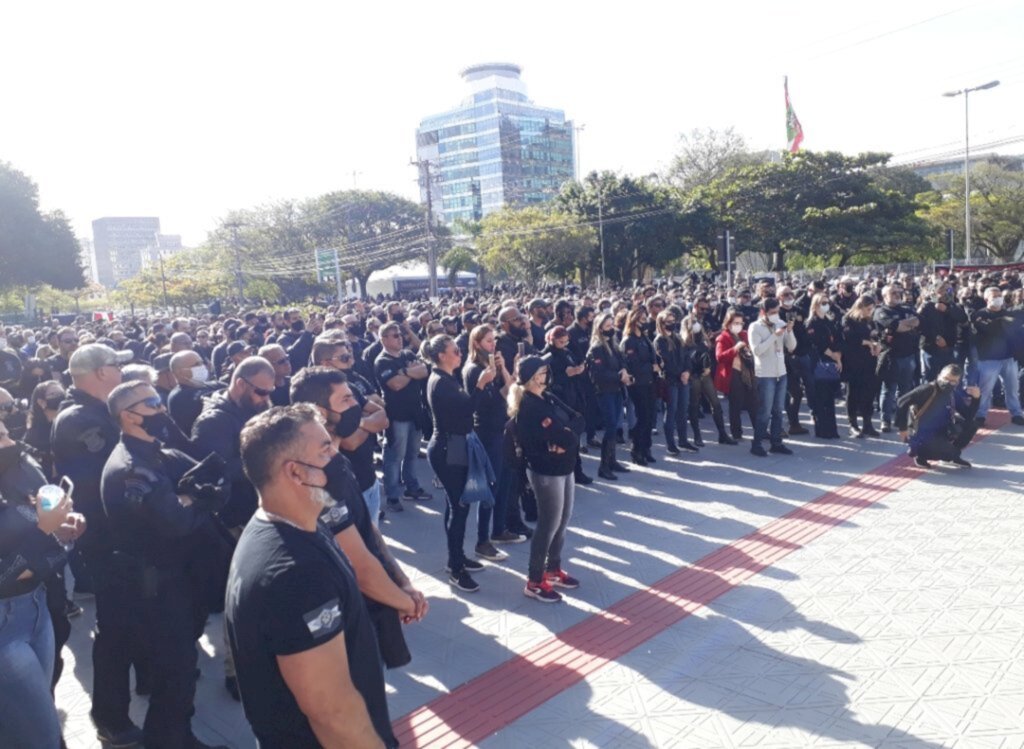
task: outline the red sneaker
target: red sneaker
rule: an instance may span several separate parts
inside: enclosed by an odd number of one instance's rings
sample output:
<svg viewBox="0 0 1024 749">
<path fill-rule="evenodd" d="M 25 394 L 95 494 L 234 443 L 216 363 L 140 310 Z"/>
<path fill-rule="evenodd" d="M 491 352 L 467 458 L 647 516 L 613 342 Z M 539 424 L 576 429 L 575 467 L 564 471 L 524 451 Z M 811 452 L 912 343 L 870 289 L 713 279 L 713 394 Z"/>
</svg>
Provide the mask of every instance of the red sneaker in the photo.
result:
<svg viewBox="0 0 1024 749">
<path fill-rule="evenodd" d="M 569 575 L 561 569 L 556 571 L 544 573 L 544 580 L 552 586 L 570 589 L 578 588 L 580 584 L 578 580 Z"/>
</svg>

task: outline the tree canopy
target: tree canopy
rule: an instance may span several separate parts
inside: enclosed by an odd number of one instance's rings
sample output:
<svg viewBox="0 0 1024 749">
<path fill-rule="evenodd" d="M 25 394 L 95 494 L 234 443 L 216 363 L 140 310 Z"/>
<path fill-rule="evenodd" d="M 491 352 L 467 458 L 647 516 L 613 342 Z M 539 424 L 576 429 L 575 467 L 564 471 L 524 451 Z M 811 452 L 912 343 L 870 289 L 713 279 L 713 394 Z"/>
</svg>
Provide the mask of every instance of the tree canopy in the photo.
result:
<svg viewBox="0 0 1024 749">
<path fill-rule="evenodd" d="M 26 175 L 7 163 L 0 161 L 0 289 L 47 284 L 59 289 L 72 289 L 82 287 L 85 281 L 80 259 L 80 247 L 65 216 L 60 211 L 40 212 L 37 185 Z"/>
</svg>

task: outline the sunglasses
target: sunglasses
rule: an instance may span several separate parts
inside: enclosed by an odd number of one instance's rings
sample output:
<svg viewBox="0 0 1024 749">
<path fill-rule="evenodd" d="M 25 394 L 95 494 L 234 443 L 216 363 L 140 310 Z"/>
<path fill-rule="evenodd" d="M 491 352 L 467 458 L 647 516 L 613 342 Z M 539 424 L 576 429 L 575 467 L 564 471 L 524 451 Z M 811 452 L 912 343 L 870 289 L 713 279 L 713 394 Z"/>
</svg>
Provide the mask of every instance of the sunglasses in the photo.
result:
<svg viewBox="0 0 1024 749">
<path fill-rule="evenodd" d="M 260 397 L 268 397 L 272 395 L 273 391 L 255 386 L 253 383 L 246 378 L 242 377 L 241 379 Z"/>
<path fill-rule="evenodd" d="M 269 362 L 271 365 L 275 367 L 284 365 L 290 363 L 290 360 L 287 358 L 283 358 L 278 360 Z"/>
<path fill-rule="evenodd" d="M 163 406 L 163 402 L 159 396 L 151 396 L 135 402 L 129 406 L 124 410 L 130 410 L 140 405 L 144 405 L 153 409 L 158 409 Z"/>
</svg>

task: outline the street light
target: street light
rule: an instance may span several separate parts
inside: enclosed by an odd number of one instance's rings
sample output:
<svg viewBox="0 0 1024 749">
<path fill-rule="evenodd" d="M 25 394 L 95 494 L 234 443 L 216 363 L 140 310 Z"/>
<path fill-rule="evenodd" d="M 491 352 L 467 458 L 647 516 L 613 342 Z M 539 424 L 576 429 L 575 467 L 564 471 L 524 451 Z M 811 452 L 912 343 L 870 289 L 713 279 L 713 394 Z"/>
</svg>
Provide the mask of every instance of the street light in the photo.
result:
<svg viewBox="0 0 1024 749">
<path fill-rule="evenodd" d="M 580 181 L 579 146 L 579 134 L 586 128 L 586 123 L 578 125 L 574 125 L 575 164 L 574 175 L 576 182 Z"/>
<path fill-rule="evenodd" d="M 969 93 L 993 88 L 999 85 L 999 80 L 994 80 L 982 85 L 944 93 L 944 97 L 956 97 L 963 94 L 965 102 L 965 148 L 964 165 L 965 187 L 965 260 L 968 264 L 971 259 L 971 211 L 969 199 L 970 191 L 969 133 Z"/>
</svg>

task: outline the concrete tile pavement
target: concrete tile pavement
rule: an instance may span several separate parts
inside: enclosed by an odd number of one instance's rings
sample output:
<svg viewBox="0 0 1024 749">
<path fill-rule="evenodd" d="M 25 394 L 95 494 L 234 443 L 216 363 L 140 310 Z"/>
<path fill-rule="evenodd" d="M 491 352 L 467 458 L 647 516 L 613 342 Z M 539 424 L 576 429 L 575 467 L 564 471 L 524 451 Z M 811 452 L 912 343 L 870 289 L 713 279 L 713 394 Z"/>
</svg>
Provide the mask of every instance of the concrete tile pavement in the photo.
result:
<svg viewBox="0 0 1024 749">
<path fill-rule="evenodd" d="M 1024 576 L 1006 560 L 1008 534 L 1023 527 L 1008 505 L 1020 494 L 1024 434 L 1009 427 L 969 451 L 981 464 L 972 472 L 948 472 L 927 476 L 852 518 L 749 582 L 498 732 L 484 746 L 738 746 L 750 743 L 780 746 L 849 744 L 946 745 L 935 736 L 988 740 L 999 735 L 999 701 L 1024 693 L 1021 637 Z M 794 439 L 795 458 L 754 459 L 745 448 L 710 445 L 693 458 L 660 461 L 617 482 L 580 488 L 565 563 L 584 584 L 559 606 L 543 606 L 522 597 L 527 545 L 507 546 L 511 558 L 480 575 L 481 593 L 456 596 L 445 583 L 440 493 L 430 502 L 406 503 L 407 512 L 389 517 L 384 530 L 404 566 L 432 600 L 428 620 L 407 630 L 414 662 L 388 675 L 390 712 L 397 718 L 664 577 L 901 452 L 893 439 L 830 443 Z M 220 617 L 212 617 L 204 638 L 195 727 L 200 738 L 244 748 L 254 744 L 240 707 L 228 698 L 222 686 Z M 65 675 L 58 687 L 58 707 L 65 713 L 68 747 L 97 746 L 88 718 L 90 606 L 75 623 Z M 962 685 L 971 680 L 1011 691 L 983 701 Z M 953 725 L 934 717 L 939 704 L 963 717 Z M 146 700 L 133 701 L 133 715 L 141 722 Z M 954 666 L 942 653 L 970 654 Z M 424 460 L 419 466 L 423 480 L 430 474 Z"/>
</svg>

